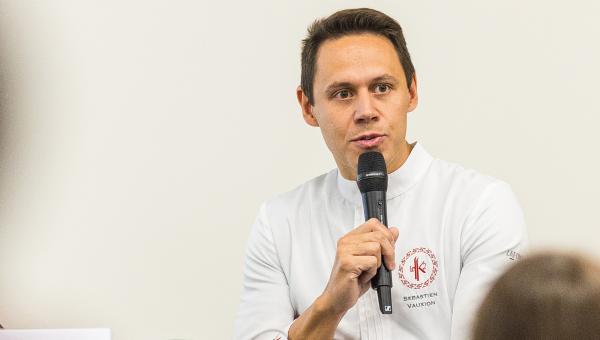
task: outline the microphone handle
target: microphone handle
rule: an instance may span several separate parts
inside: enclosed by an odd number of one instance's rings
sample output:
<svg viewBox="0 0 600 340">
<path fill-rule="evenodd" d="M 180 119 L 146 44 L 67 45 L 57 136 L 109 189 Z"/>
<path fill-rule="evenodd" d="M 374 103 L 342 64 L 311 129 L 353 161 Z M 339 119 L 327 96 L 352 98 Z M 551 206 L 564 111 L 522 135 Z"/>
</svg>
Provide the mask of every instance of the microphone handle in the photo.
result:
<svg viewBox="0 0 600 340">
<path fill-rule="evenodd" d="M 383 256 L 382 258 L 382 265 L 378 268 L 377 273 L 371 280 L 372 288 L 376 289 L 381 313 L 386 314 L 392 314 L 392 306 L 391 295 L 392 279 L 390 271 L 385 267 Z M 363 205 L 365 220 L 372 218 L 377 218 L 381 223 L 387 227 L 386 191 L 369 191 L 362 194 Z"/>
</svg>

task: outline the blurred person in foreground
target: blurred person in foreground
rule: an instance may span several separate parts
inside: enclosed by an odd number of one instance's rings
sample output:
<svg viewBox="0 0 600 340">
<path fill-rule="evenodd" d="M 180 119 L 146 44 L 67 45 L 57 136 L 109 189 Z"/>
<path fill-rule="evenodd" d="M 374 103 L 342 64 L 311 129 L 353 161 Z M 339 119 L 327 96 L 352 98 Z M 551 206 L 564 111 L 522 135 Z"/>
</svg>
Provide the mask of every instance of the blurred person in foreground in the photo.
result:
<svg viewBox="0 0 600 340">
<path fill-rule="evenodd" d="M 465 339 L 472 329 L 470 322 L 483 294 L 505 266 L 518 258 L 528 242 L 522 211 L 509 185 L 499 180 L 433 157 L 420 142 L 406 141 L 407 115 L 416 108 L 418 100 L 417 80 L 400 25 L 392 18 L 378 11 L 363 8 L 340 11 L 311 25 L 302 48 L 301 85 L 295 90 L 304 120 L 309 126 L 318 127 L 338 167 L 264 204 L 259 211 L 247 244 L 241 300 L 235 328 L 236 339 L 404 339 Z M 367 151 L 378 151 L 383 155 L 388 171 L 387 210 L 389 229 L 373 218 L 365 223 L 361 195 L 356 182 L 358 156 Z M 377 294 L 370 283 L 380 265 L 384 265 L 392 272 L 392 314 L 381 314 Z M 460 108 L 448 107 L 448 111 L 437 114 L 452 114 Z M 307 150 L 301 157 L 310 157 L 311 150 Z"/>
<path fill-rule="evenodd" d="M 473 340 L 536 340 L 540 339 L 561 340 L 583 340 L 600 339 L 600 265 L 592 260 L 576 254 L 558 253 L 543 253 L 526 257 L 503 274 L 493 286 L 480 308 L 475 325 L 473 336 Z"/>
</svg>

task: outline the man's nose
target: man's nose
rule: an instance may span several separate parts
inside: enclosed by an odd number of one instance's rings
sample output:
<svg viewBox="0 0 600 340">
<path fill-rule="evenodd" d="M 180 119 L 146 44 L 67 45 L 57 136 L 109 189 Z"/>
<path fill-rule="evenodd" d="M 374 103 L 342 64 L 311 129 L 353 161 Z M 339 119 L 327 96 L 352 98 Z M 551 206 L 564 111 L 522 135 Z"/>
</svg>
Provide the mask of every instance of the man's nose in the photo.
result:
<svg viewBox="0 0 600 340">
<path fill-rule="evenodd" d="M 366 91 L 361 91 L 357 96 L 354 117 L 355 122 L 359 124 L 361 123 L 364 124 L 379 120 L 379 115 L 375 107 L 374 99 L 371 95 L 368 90 Z"/>
</svg>

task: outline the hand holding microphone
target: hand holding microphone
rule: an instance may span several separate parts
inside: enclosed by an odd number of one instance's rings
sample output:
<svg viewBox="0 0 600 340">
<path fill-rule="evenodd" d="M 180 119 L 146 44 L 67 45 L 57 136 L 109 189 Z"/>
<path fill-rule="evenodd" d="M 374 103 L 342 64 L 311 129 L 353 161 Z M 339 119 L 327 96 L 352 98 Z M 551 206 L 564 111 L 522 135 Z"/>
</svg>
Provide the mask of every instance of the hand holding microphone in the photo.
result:
<svg viewBox="0 0 600 340">
<path fill-rule="evenodd" d="M 393 270 L 395 263 L 394 257 L 395 242 L 398 236 L 398 228 L 387 228 L 376 219 L 371 219 L 348 233 L 338 240 L 335 260 L 328 284 L 321 298 L 333 313 L 342 314 L 355 305 L 359 297 L 363 295 L 372 285 L 371 280 L 377 273 L 378 268 L 383 267 L 382 263 L 386 264 L 389 269 Z"/>
</svg>

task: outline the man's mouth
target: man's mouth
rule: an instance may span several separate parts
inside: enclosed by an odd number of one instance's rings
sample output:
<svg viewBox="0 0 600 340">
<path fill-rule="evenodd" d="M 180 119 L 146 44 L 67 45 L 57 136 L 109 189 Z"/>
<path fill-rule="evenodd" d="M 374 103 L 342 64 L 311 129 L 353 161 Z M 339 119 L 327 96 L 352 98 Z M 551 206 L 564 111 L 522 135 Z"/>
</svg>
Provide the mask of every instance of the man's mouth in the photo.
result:
<svg viewBox="0 0 600 340">
<path fill-rule="evenodd" d="M 380 145 L 383 141 L 385 137 L 385 135 L 374 133 L 367 133 L 369 134 L 364 134 L 357 137 L 352 140 L 352 143 L 363 149 L 368 149 L 376 147 Z"/>
</svg>

